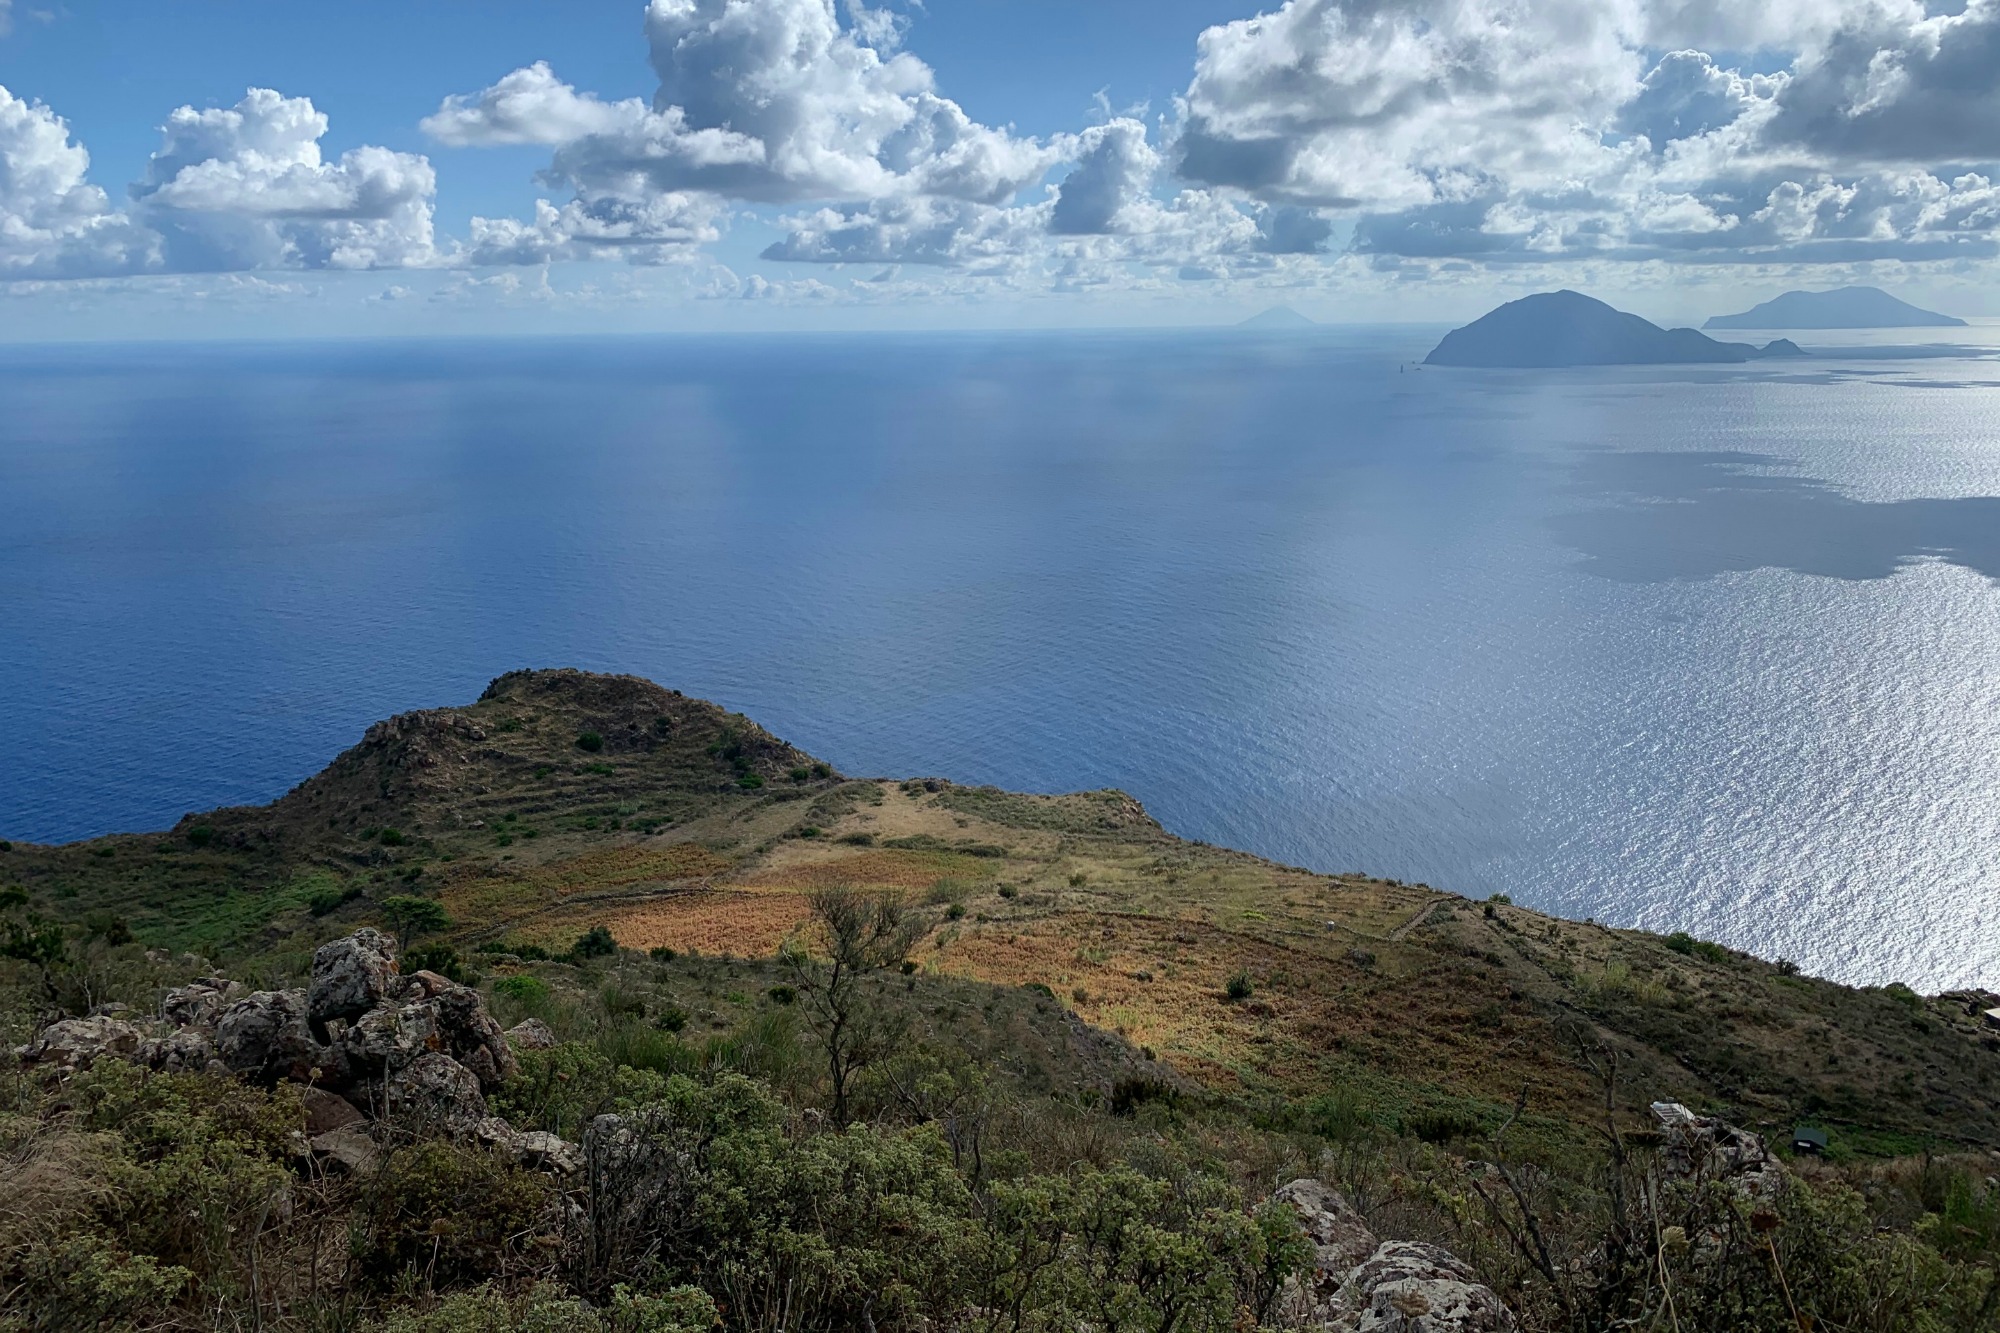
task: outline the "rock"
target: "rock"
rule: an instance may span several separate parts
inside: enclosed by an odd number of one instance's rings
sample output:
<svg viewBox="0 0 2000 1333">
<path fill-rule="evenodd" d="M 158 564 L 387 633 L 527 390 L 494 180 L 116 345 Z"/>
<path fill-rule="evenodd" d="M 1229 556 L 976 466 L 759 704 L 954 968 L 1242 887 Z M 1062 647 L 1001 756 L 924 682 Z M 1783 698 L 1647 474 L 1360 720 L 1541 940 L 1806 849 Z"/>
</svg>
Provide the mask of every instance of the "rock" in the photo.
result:
<svg viewBox="0 0 2000 1333">
<path fill-rule="evenodd" d="M 1290 1182 L 1277 1190 L 1273 1198 L 1291 1205 L 1299 1215 L 1302 1228 L 1315 1247 L 1316 1255 L 1313 1271 L 1291 1284 L 1282 1298 L 1284 1312 L 1292 1322 L 1325 1324 L 1334 1317 L 1339 1290 L 1351 1272 L 1376 1252 L 1379 1242 L 1362 1218 L 1339 1193 L 1317 1179 L 1305 1178 Z"/>
<path fill-rule="evenodd" d="M 1750 1197 L 1770 1200 L 1783 1188 L 1783 1169 L 1760 1136 L 1712 1117 L 1699 1116 L 1680 1103 L 1659 1102 L 1650 1107 L 1663 1133 L 1661 1163 L 1663 1175 L 1671 1181 L 1727 1181 Z"/>
<path fill-rule="evenodd" d="M 467 1068 L 442 1052 L 432 1050 L 391 1072 L 385 1083 L 385 1101 L 392 1117 L 453 1129 L 470 1128 L 486 1117 L 486 1108 L 477 1077 Z"/>
<path fill-rule="evenodd" d="M 530 1018 L 504 1032 L 503 1037 L 514 1051 L 539 1051 L 551 1049 L 558 1044 L 554 1032 L 542 1020 Z"/>
<path fill-rule="evenodd" d="M 1447 1251 L 1429 1244 L 1393 1241 L 1382 1244 L 1349 1277 L 1341 1292 L 1338 1315 L 1331 1326 L 1343 1333 L 1512 1333 L 1516 1326 L 1512 1316 L 1493 1291 L 1478 1282 L 1470 1269 Z"/>
<path fill-rule="evenodd" d="M 146 1039 L 132 1058 L 137 1062 L 159 1072 L 172 1073 L 205 1071 L 211 1063 L 217 1061 L 217 1053 L 207 1031 L 197 1027 L 181 1027 L 163 1036 Z"/>
<path fill-rule="evenodd" d="M 240 984 L 221 977 L 212 977 L 198 980 L 168 991 L 161 1001 L 160 1018 L 178 1027 L 198 1026 L 207 1028 L 217 1023 L 224 1011 L 245 993 Z"/>
<path fill-rule="evenodd" d="M 255 992 L 227 1008 L 217 1022 L 215 1044 L 218 1055 L 226 1067 L 240 1076 L 270 1085 L 283 1080 L 341 1082 L 337 1057 L 314 1041 L 307 1025 L 307 999 L 304 990 Z"/>
<path fill-rule="evenodd" d="M 401 993 L 421 997 L 402 1002 L 387 1002 L 364 1013 L 340 1035 L 339 1045 L 354 1080 L 391 1075 L 425 1053 L 443 1053 L 469 1069 L 484 1090 L 494 1089 L 518 1072 L 518 1065 L 497 1022 L 490 1016 L 477 992 L 431 974 L 417 974 Z"/>
<path fill-rule="evenodd" d="M 479 1140 L 523 1166 L 549 1170 L 566 1175 L 575 1174 L 583 1169 L 584 1159 L 582 1148 L 548 1132 L 516 1130 L 503 1119 L 489 1116 L 479 1122 L 473 1131 Z"/>
<path fill-rule="evenodd" d="M 382 1151 L 360 1124 L 354 1124 L 311 1137 L 310 1146 L 314 1154 L 326 1159 L 349 1175 L 370 1175 L 379 1165 Z"/>
<path fill-rule="evenodd" d="M 355 1106 L 344 1098 L 319 1087 L 309 1086 L 303 1090 L 302 1100 L 306 1118 L 305 1128 L 308 1136 L 315 1137 L 363 1122 L 367 1119 Z"/>
<path fill-rule="evenodd" d="M 470 988 L 447 983 L 449 989 L 437 995 L 431 1002 L 437 1007 L 440 1029 L 449 1052 L 477 1075 L 484 1089 L 494 1089 L 518 1073 L 518 1064 L 501 1028 L 488 1012 L 478 992 Z"/>
<path fill-rule="evenodd" d="M 66 1069 L 88 1068 L 96 1059 L 106 1056 L 129 1059 L 137 1054 L 147 1035 L 144 1029 L 129 1021 L 110 1015 L 59 1020 L 43 1029 L 29 1044 L 18 1049 L 16 1054 L 25 1064 L 50 1064 Z"/>
<path fill-rule="evenodd" d="M 352 934 L 321 946 L 314 954 L 309 1000 L 309 1016 L 313 1032 L 324 1040 L 327 1023 L 336 1019 L 350 1021 L 363 1015 L 387 998 L 398 974 L 393 942 L 385 934 L 366 926 Z"/>
</svg>

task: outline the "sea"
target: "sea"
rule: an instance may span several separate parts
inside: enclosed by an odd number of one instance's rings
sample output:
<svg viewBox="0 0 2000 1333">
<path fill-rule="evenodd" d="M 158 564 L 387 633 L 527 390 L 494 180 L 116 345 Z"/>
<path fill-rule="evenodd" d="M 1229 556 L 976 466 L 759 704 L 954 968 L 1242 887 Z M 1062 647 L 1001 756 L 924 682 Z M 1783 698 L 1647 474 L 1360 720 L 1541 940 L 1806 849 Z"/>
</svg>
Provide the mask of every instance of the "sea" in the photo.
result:
<svg viewBox="0 0 2000 1333">
<path fill-rule="evenodd" d="M 0 837 L 45 843 L 168 826 L 187 811 L 274 799 L 393 712 L 471 701 L 495 674 L 537 665 L 636 673 L 740 711 L 852 775 L 929 775 L 1032 791 L 1122 787 L 1174 832 L 1320 870 L 1365 872 L 1618 925 L 1692 933 L 1850 983 L 2000 987 L 2000 328 L 1801 337 L 1810 359 L 1734 366 L 1508 371 L 1421 367 L 1440 330 L 1404 326 L 1252 334 L 1238 330 L 10 347 L 0 362 Z"/>
</svg>

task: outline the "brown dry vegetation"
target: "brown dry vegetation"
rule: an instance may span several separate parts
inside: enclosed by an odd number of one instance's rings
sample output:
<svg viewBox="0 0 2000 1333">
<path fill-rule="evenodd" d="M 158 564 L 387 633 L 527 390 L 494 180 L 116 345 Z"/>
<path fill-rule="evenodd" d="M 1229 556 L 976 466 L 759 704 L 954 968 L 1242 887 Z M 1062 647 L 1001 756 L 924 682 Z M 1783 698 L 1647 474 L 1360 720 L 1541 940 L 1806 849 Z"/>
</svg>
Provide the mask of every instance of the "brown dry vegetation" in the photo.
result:
<svg viewBox="0 0 2000 1333">
<path fill-rule="evenodd" d="M 1579 1050 L 1616 1050 L 1628 1106 L 1677 1097 L 1770 1129 L 1813 1118 L 1865 1152 L 1944 1142 L 2000 1146 L 2000 1042 L 1979 1029 L 1976 996 L 1925 1000 L 1896 989 L 1857 990 L 1798 976 L 1762 959 L 1455 897 L 1424 886 L 1319 874 L 1172 837 L 1121 792 L 1036 797 L 940 781 L 849 781 L 736 716 L 633 679 L 536 672 L 501 678 L 476 705 L 396 719 L 273 807 L 190 816 L 174 833 L 53 849 L 18 847 L 0 866 L 56 914 L 118 911 L 142 938 L 295 965 L 316 941 L 374 916 L 379 898 L 409 891 L 439 896 L 462 948 L 514 939 L 558 948 L 592 925 L 606 925 L 625 945 L 768 957 L 804 916 L 804 892 L 837 883 L 898 892 L 929 913 L 931 932 L 913 954 L 925 971 L 1009 986 L 1038 984 L 1087 1022 L 1124 1033 L 1191 1077 L 1258 1096 L 1309 1097 L 1336 1085 L 1378 1088 L 1384 1097 L 1461 1100 L 1500 1115 L 1526 1090 L 1532 1111 L 1580 1125 L 1596 1117 L 1604 1094 Z M 1251 993 L 1230 1000 L 1224 988 L 1240 972 Z"/>
</svg>

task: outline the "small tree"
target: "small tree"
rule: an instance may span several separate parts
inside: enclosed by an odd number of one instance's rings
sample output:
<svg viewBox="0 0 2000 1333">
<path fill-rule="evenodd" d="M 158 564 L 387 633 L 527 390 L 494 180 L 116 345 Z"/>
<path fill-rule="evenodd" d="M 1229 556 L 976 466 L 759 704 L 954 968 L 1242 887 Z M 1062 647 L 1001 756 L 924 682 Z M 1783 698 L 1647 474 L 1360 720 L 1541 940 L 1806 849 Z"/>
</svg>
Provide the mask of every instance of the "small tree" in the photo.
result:
<svg viewBox="0 0 2000 1333">
<path fill-rule="evenodd" d="M 0 957 L 21 962 L 35 968 L 44 995 L 53 1001 L 57 992 L 54 971 L 67 960 L 68 951 L 65 934 L 60 924 L 50 921 L 31 910 L 27 891 L 19 886 L 0 887 Z"/>
<path fill-rule="evenodd" d="M 397 895 L 381 900 L 380 907 L 384 921 L 397 939 L 400 951 L 407 950 L 412 940 L 420 936 L 439 932 L 452 924 L 449 916 L 436 900 L 412 895 Z"/>
<path fill-rule="evenodd" d="M 846 1125 L 854 1076 L 892 1048 L 896 1034 L 894 1023 L 866 990 L 866 977 L 900 963 L 923 932 L 922 919 L 907 911 L 899 894 L 868 895 L 850 886 L 819 889 L 808 898 L 822 956 L 816 956 L 797 938 L 787 941 L 780 958 L 794 978 L 799 1008 L 824 1053 L 832 1101 L 831 1113 L 835 1124 Z"/>
</svg>

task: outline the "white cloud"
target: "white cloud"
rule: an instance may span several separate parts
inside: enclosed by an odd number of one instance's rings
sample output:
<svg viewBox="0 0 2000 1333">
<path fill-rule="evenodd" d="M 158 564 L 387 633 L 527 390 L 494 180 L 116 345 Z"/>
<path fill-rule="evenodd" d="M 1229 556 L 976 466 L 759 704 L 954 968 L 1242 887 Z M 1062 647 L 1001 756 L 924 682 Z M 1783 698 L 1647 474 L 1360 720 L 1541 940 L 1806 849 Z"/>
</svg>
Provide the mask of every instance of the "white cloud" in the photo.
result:
<svg viewBox="0 0 2000 1333">
<path fill-rule="evenodd" d="M 2000 142 L 2000 0 L 1967 0 L 1956 14 L 1927 14 L 1918 0 L 1804 0 L 1788 6 L 1733 6 L 1714 0 L 1410 0 L 1288 0 L 1277 12 L 1204 32 L 1183 109 L 1177 164 L 1186 177 L 1234 196 L 1276 204 L 1314 203 L 1353 219 L 1353 248 L 1380 261 L 1470 258 L 1492 265 L 1572 260 L 1785 263 L 1981 258 L 1995 253 L 1996 220 L 1986 194 Z M 1710 51 L 1762 48 L 1760 69 L 1731 68 Z"/>
<path fill-rule="evenodd" d="M 930 67 L 898 48 L 906 21 L 891 13 L 850 2 L 845 26 L 830 0 L 653 0 L 646 11 L 646 34 L 659 88 L 650 107 L 634 100 L 610 104 L 566 85 L 542 64 L 518 70 L 479 94 L 449 98 L 424 128 L 445 143 L 460 144 L 541 142 L 557 146 L 543 183 L 570 191 L 570 203 L 540 205 L 534 223 L 481 219 L 472 250 L 483 262 L 536 262 L 553 255 L 610 253 L 612 241 L 589 235 L 591 220 L 615 219 L 627 258 L 659 263 L 714 238 L 730 201 L 890 206 L 1005 205 L 1062 159 L 1063 148 L 979 124 L 936 91 Z"/>
<path fill-rule="evenodd" d="M 22 101 L 0 86 L 0 278 L 106 276 L 149 266 L 156 256 L 156 241 L 112 208 L 105 192 L 88 182 L 89 153 L 71 139 L 65 123 L 43 104 Z"/>
<path fill-rule="evenodd" d="M 611 133 L 644 120 L 648 110 L 638 98 L 609 104 L 560 82 L 545 61 L 515 71 L 473 97 L 448 96 L 438 112 L 420 122 L 424 133 L 450 146 L 482 146 L 508 144 L 541 144 L 553 146 L 593 134 Z"/>
<path fill-rule="evenodd" d="M 252 89 L 233 108 L 201 110 L 183 106 L 168 117 L 162 146 L 132 192 L 136 216 L 164 236 L 168 266 L 178 271 L 300 267 L 362 269 L 422 266 L 438 261 L 431 228 L 435 175 L 426 158 L 377 147 L 353 148 L 333 164 L 323 161 L 319 145 L 328 121 L 307 98 L 286 98 L 269 89 Z"/>
<path fill-rule="evenodd" d="M 225 272 L 296 268 L 364 269 L 422 266 L 439 261 L 431 230 L 435 176 L 424 158 L 372 146 L 350 150 L 334 163 L 323 162 L 318 145 L 327 121 L 306 98 L 287 99 L 269 90 L 252 90 L 234 108 L 173 111 L 143 178 L 130 189 L 131 207 L 115 210 L 103 190 L 87 181 L 88 155 L 49 108 L 21 101 L 0 87 L 0 277 L 103 277 L 151 272 Z"/>
</svg>

